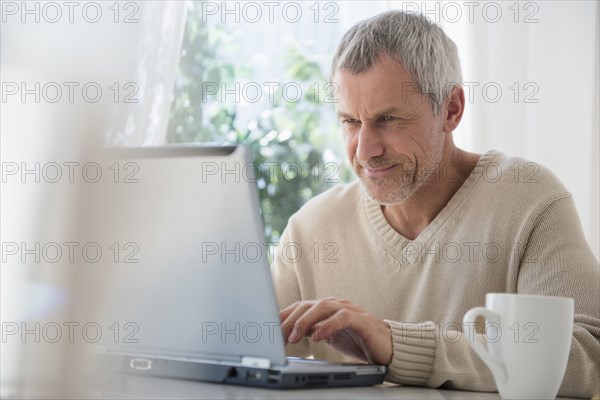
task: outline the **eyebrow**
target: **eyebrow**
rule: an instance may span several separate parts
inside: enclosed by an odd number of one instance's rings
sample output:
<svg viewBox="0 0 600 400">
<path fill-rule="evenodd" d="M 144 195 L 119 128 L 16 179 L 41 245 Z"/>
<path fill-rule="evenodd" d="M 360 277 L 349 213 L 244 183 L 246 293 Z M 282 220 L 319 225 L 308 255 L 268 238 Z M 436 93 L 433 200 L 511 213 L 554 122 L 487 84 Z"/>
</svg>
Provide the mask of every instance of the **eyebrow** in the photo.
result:
<svg viewBox="0 0 600 400">
<path fill-rule="evenodd" d="M 353 119 L 354 117 L 349 114 L 346 113 L 341 111 L 337 111 L 336 113 L 338 117 L 338 118 L 349 119 Z"/>
<path fill-rule="evenodd" d="M 376 119 L 384 115 L 393 114 L 403 114 L 401 110 L 394 106 L 393 106 L 379 112 L 374 115 L 375 119 Z M 355 119 L 355 117 L 345 112 L 341 111 L 337 111 L 336 115 L 337 113 L 338 118 L 342 118 L 347 119 L 345 118 Z M 404 115 L 406 114 L 405 112 Z"/>
</svg>

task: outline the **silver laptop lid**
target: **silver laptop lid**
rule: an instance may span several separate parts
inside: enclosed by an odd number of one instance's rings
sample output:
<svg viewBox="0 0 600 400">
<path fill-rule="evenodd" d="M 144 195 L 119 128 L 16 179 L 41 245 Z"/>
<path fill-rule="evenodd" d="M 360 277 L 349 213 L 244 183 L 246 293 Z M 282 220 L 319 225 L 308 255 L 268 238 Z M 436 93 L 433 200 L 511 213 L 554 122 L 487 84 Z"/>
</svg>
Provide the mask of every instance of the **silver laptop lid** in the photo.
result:
<svg viewBox="0 0 600 400">
<path fill-rule="evenodd" d="M 256 171 L 251 163 L 247 148 L 241 146 L 143 148 L 116 150 L 111 156 L 111 170 L 119 179 L 104 179 L 91 189 L 87 201 L 96 212 L 82 216 L 82 223 L 90 227 L 90 238 L 101 236 L 103 249 L 110 249 L 102 259 L 107 279 L 98 309 L 99 325 L 105 329 L 100 343 L 109 351 L 170 357 L 186 357 L 238 362 L 243 357 L 258 357 L 276 365 L 285 365 L 285 353 L 271 278 L 256 185 Z"/>
</svg>

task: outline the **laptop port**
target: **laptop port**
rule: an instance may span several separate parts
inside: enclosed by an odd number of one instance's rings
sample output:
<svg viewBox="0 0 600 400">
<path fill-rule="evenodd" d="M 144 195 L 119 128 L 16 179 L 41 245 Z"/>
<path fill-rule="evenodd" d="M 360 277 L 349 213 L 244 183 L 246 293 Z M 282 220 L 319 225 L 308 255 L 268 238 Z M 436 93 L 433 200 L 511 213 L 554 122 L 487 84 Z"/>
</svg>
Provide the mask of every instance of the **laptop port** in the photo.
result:
<svg viewBox="0 0 600 400">
<path fill-rule="evenodd" d="M 322 386 L 327 384 L 329 377 L 327 374 L 317 374 L 313 375 L 308 375 L 307 379 L 306 386 Z"/>
<path fill-rule="evenodd" d="M 272 369 L 268 369 L 267 372 L 267 379 L 268 383 L 272 384 L 276 383 L 280 383 L 281 379 L 281 371 Z"/>
<path fill-rule="evenodd" d="M 149 370 L 152 368 L 152 362 L 150 359 L 142 358 L 132 358 L 129 364 L 132 369 L 144 371 Z"/>
<path fill-rule="evenodd" d="M 351 374 L 349 373 L 343 373 L 341 374 L 334 374 L 334 380 L 350 380 L 351 378 Z"/>
<path fill-rule="evenodd" d="M 236 368 L 232 367 L 228 370 L 227 375 L 227 377 L 232 378 L 236 378 L 238 375 Z"/>
<path fill-rule="evenodd" d="M 246 380 L 249 381 L 254 381 L 258 380 L 259 381 L 263 379 L 263 373 L 260 371 L 247 371 L 246 374 Z"/>
</svg>

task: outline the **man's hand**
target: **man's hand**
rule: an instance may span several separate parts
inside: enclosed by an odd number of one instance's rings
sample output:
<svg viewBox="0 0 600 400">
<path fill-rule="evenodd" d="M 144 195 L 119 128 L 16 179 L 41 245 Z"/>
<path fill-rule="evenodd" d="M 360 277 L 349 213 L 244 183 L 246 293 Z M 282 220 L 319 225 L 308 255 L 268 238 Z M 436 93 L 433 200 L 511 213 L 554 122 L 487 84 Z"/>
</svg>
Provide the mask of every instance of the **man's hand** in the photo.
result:
<svg viewBox="0 0 600 400">
<path fill-rule="evenodd" d="M 296 302 L 280 312 L 281 323 L 286 343 L 292 343 L 300 341 L 304 337 L 308 337 L 315 341 L 324 341 L 339 351 L 372 364 L 388 365 L 392 359 L 392 337 L 389 325 L 383 321 L 369 314 L 363 309 L 346 300 L 333 297 L 329 297 L 321 300 Z"/>
</svg>

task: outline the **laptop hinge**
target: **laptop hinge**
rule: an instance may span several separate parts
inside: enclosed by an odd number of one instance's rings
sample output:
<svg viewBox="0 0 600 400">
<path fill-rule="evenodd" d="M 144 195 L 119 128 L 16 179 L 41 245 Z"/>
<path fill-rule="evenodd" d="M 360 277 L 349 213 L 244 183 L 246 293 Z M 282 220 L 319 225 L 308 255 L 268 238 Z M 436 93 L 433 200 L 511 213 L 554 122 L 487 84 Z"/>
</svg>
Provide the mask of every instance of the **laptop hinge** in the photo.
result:
<svg viewBox="0 0 600 400">
<path fill-rule="evenodd" d="M 241 363 L 243 366 L 259 368 L 270 368 L 270 360 L 266 358 L 256 357 L 251 357 L 243 356 L 241 359 Z"/>
</svg>

